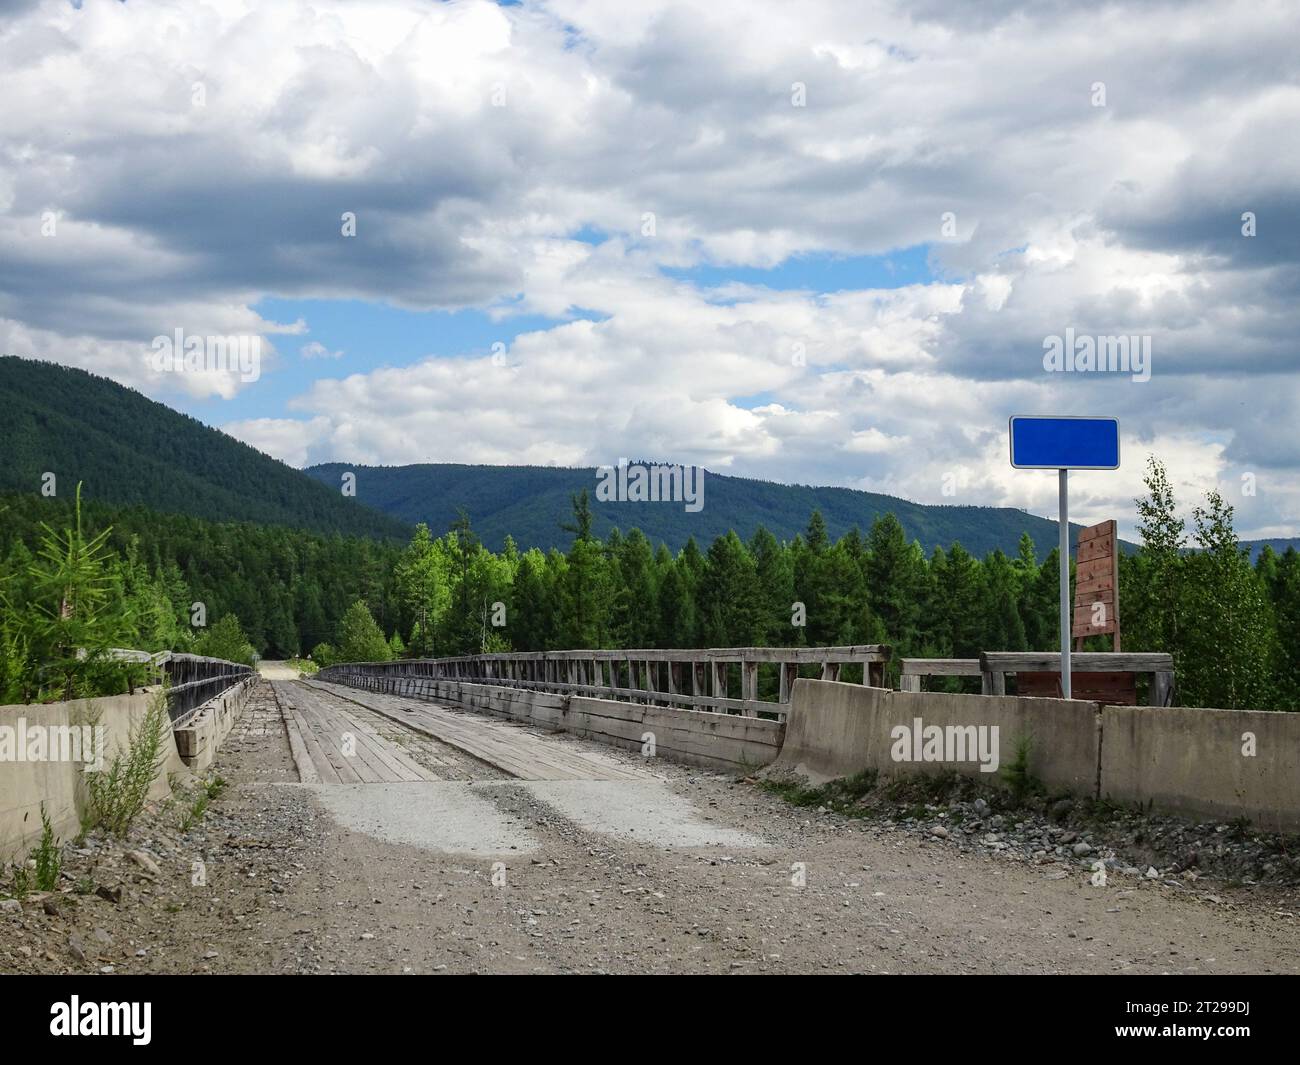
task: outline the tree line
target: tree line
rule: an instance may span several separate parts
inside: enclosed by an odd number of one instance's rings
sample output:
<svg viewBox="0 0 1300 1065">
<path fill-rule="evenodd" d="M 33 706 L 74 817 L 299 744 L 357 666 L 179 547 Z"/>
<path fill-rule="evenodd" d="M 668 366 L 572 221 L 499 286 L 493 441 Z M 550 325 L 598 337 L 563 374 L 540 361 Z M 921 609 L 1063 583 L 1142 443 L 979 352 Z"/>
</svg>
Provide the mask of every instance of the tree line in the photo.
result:
<svg viewBox="0 0 1300 1065">
<path fill-rule="evenodd" d="M 977 657 L 982 650 L 1054 650 L 1059 647 L 1058 552 L 1039 559 L 1027 534 L 1013 557 L 996 550 L 976 559 L 958 543 L 926 553 L 891 513 L 833 540 L 820 513 L 814 511 L 804 532 L 782 542 L 761 526 L 747 541 L 730 531 L 702 549 L 692 538 L 676 555 L 635 529 L 594 536 L 590 501 L 583 492 L 574 497 L 569 551 L 519 550 L 508 537 L 500 553 L 485 548 L 464 513 L 442 537 L 421 524 L 405 548 L 364 538 L 313 535 L 276 527 L 215 523 L 147 511 L 89 512 L 80 563 L 115 646 L 198 651 L 228 658 L 311 656 L 320 663 L 450 655 L 514 649 L 828 645 L 887 642 L 898 657 Z M 1151 461 L 1145 498 L 1138 500 L 1140 550 L 1119 560 L 1124 650 L 1173 653 L 1180 704 L 1222 707 L 1300 709 L 1300 555 L 1264 550 L 1253 566 L 1232 530 L 1232 508 L 1215 492 L 1193 510 L 1191 528 L 1179 517 L 1166 471 Z M 78 527 L 70 508 L 62 525 L 42 519 L 42 500 L 13 497 L 0 541 L 0 694 L 54 698 L 78 687 L 68 674 L 68 650 L 96 633 L 56 630 L 70 576 L 50 569 L 52 558 L 72 558 L 63 538 Z M 206 609 L 205 626 L 193 624 L 195 603 Z M 1108 638 L 1094 638 L 1089 647 L 1108 649 Z"/>
</svg>

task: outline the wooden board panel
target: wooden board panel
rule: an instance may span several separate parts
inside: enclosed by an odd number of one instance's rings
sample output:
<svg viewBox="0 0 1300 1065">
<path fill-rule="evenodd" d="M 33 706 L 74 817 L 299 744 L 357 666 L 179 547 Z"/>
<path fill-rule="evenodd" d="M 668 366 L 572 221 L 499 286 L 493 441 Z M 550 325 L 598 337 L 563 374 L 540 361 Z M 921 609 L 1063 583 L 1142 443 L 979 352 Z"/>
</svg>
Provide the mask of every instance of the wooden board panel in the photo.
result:
<svg viewBox="0 0 1300 1065">
<path fill-rule="evenodd" d="M 1129 672 L 1077 672 L 1071 671 L 1072 698 L 1098 702 L 1112 705 L 1137 705 L 1136 674 Z M 1016 674 L 1017 695 L 1025 697 L 1037 697 L 1058 698 L 1062 697 L 1060 672 L 1022 672 Z"/>
<path fill-rule="evenodd" d="M 1125 671 L 1144 672 L 1173 671 L 1173 655 L 1163 652 L 1126 652 L 1117 654 L 1108 652 L 1085 652 L 1072 655 L 1072 665 L 1083 671 Z M 982 670 L 990 672 L 1060 671 L 1060 655 L 1056 652 L 983 652 L 980 657 Z"/>
<path fill-rule="evenodd" d="M 1109 573 L 1099 577 L 1084 581 L 1076 581 L 1075 592 L 1075 601 L 1081 601 L 1089 599 L 1098 592 L 1113 591 L 1115 587 L 1115 576 Z"/>
<path fill-rule="evenodd" d="M 1099 537 L 1079 544 L 1076 557 L 1078 562 L 1092 561 L 1101 558 L 1109 558 L 1114 552 L 1114 537 L 1109 536 Z"/>
<path fill-rule="evenodd" d="M 1121 644 L 1119 604 L 1118 557 L 1117 525 L 1115 521 L 1108 520 L 1082 530 L 1078 539 L 1072 635 L 1081 647 L 1082 639 L 1097 635 L 1113 634 L 1113 650 L 1119 652 Z M 1094 606 L 1100 602 L 1105 608 L 1099 621 Z"/>
<path fill-rule="evenodd" d="M 1108 576 L 1113 577 L 1114 571 L 1113 561 L 1109 558 L 1104 558 L 1082 563 L 1076 566 L 1076 581 L 1086 581 Z"/>
</svg>

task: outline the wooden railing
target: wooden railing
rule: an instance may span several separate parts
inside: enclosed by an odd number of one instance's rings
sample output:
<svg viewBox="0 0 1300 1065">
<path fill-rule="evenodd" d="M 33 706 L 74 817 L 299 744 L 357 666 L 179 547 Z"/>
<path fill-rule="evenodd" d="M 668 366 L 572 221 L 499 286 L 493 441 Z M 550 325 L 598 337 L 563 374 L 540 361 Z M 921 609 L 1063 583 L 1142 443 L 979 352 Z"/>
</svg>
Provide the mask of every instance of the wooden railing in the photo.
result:
<svg viewBox="0 0 1300 1065">
<path fill-rule="evenodd" d="M 249 666 L 209 657 L 178 653 L 167 653 L 159 663 L 167 681 L 166 694 L 169 714 L 174 726 L 182 724 L 208 702 L 222 695 L 234 686 L 255 681 L 257 672 Z"/>
<path fill-rule="evenodd" d="M 839 680 L 844 665 L 861 665 L 863 683 L 883 687 L 885 666 L 892 652 L 888 645 L 857 645 L 815 648 L 777 648 L 763 647 L 690 649 L 578 650 L 541 652 L 513 652 L 449 658 L 335 665 L 321 670 L 317 678 L 377 690 L 397 690 L 391 681 L 410 679 L 430 681 L 455 680 L 569 694 L 647 702 L 653 704 L 755 716 L 762 714 L 783 717 L 787 711 L 793 682 L 801 669 L 817 670 L 820 679 Z M 760 699 L 760 677 L 766 670 L 775 699 Z"/>
<path fill-rule="evenodd" d="M 1133 683 L 1136 676 L 1148 676 L 1147 698 L 1148 706 L 1172 706 L 1175 698 L 1173 655 L 1156 652 L 1082 652 L 1071 654 L 1071 667 L 1082 678 L 1089 674 L 1102 679 L 1102 689 L 1109 687 L 1105 682 L 1109 678 L 1122 678 L 1127 684 L 1130 697 L 1134 690 Z M 1024 695 L 1023 677 L 1055 675 L 1056 691 L 1051 693 L 1059 697 L 1059 678 L 1061 667 L 1061 655 L 1056 652 L 983 652 L 979 660 L 983 695 L 1004 695 L 1006 690 L 1005 678 L 1009 674 L 1018 675 L 1018 685 Z M 1103 696 L 1097 698 L 1106 702 L 1132 702 L 1131 698 Z M 1093 698 L 1089 695 L 1076 694 L 1076 698 Z M 1076 692 L 1083 692 L 1083 685 L 1076 685 Z"/>
</svg>

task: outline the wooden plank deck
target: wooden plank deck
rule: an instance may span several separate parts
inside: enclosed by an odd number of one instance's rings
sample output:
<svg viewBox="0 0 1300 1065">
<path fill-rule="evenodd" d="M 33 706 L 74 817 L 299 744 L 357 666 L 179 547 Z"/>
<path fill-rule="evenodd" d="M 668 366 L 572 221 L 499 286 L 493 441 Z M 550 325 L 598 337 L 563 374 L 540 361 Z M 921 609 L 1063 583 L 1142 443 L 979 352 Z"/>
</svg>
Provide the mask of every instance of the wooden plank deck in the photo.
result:
<svg viewBox="0 0 1300 1065">
<path fill-rule="evenodd" d="M 532 729 L 470 712 L 454 710 L 433 703 L 307 681 L 304 686 L 316 690 L 329 698 L 347 700 L 409 728 L 456 748 L 517 778 L 527 780 L 645 780 L 647 773 L 623 765 L 613 758 L 580 750 L 572 742 Z"/>
<path fill-rule="evenodd" d="M 304 685 L 287 683 L 277 686 L 277 693 L 285 718 L 301 779 L 305 783 L 390 783 L 440 779 L 434 773 L 415 762 L 401 747 L 383 738 L 367 723 L 347 711 L 347 706 Z M 299 745 L 293 742 L 294 738 L 300 741 L 305 761 L 299 757 Z"/>
</svg>

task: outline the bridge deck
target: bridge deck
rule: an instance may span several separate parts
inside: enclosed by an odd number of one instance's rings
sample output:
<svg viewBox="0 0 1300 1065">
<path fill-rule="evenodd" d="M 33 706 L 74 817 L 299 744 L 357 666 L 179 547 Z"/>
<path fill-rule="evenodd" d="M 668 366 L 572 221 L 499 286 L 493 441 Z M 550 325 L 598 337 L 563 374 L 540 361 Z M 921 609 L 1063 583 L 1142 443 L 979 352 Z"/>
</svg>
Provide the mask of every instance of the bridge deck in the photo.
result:
<svg viewBox="0 0 1300 1065">
<path fill-rule="evenodd" d="M 398 745 L 382 737 L 370 722 L 348 710 L 346 704 L 325 698 L 299 684 L 278 684 L 277 694 L 291 732 L 302 741 L 318 781 L 326 783 L 382 783 L 440 779 L 434 772 L 417 762 Z"/>
<path fill-rule="evenodd" d="M 276 685 L 291 737 L 295 736 L 301 778 L 306 782 L 337 783 L 380 783 L 419 780 L 448 780 L 504 776 L 525 780 L 610 780 L 641 781 L 652 779 L 649 773 L 622 765 L 614 758 L 579 749 L 572 741 L 480 715 L 407 698 L 347 689 L 312 681 Z M 435 741 L 422 748 L 419 761 L 388 736 L 403 732 Z M 480 772 L 465 772 L 466 764 L 477 763 Z M 375 727 L 376 720 L 392 723 L 393 729 Z M 351 755 L 345 753 L 345 737 L 351 735 Z"/>
</svg>

